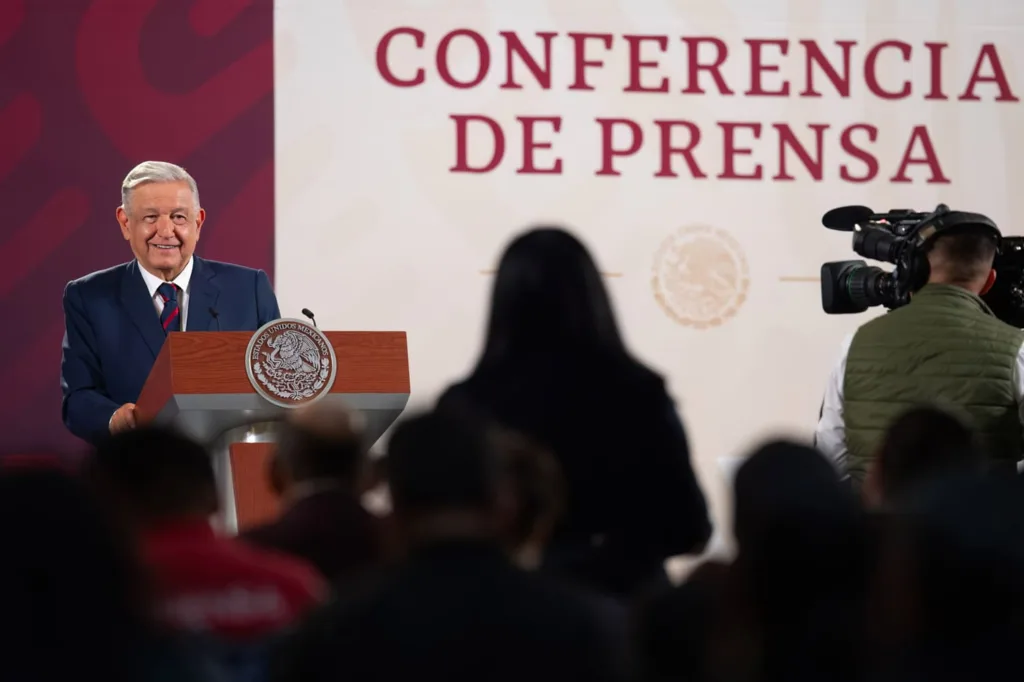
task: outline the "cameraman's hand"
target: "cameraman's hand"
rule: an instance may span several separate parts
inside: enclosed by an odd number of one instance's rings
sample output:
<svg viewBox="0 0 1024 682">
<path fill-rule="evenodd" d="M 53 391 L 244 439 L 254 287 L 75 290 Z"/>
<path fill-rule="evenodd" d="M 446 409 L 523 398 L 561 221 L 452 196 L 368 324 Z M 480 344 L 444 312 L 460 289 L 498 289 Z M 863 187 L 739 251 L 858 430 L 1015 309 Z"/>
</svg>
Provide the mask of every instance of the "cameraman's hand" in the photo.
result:
<svg viewBox="0 0 1024 682">
<path fill-rule="evenodd" d="M 135 428 L 136 424 L 135 413 L 135 403 L 125 403 L 114 412 L 109 422 L 109 429 L 111 434 L 114 434 Z"/>
</svg>

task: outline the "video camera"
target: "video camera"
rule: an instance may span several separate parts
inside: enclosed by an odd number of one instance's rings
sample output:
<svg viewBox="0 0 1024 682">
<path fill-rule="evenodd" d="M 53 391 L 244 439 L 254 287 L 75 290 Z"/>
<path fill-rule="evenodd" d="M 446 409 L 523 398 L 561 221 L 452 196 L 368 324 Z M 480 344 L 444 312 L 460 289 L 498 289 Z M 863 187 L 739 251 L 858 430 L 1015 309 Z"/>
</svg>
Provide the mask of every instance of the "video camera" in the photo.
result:
<svg viewBox="0 0 1024 682">
<path fill-rule="evenodd" d="M 821 297 L 825 314 L 847 314 L 864 312 L 870 307 L 881 305 L 891 310 L 907 304 L 912 293 L 924 286 L 928 278 L 927 252 L 936 236 L 964 230 L 983 230 L 991 232 L 999 245 L 993 267 L 998 272 L 994 286 L 982 297 L 1000 320 L 1024 329 L 1024 237 L 1002 237 L 996 224 L 984 215 L 951 210 L 941 203 L 933 212 L 923 213 L 905 209 L 894 209 L 882 214 L 863 206 L 847 206 L 834 209 L 823 215 L 822 222 L 826 228 L 853 233 L 852 246 L 855 253 L 868 259 L 894 264 L 895 268 L 890 272 L 857 260 L 824 263 L 821 267 Z"/>
</svg>

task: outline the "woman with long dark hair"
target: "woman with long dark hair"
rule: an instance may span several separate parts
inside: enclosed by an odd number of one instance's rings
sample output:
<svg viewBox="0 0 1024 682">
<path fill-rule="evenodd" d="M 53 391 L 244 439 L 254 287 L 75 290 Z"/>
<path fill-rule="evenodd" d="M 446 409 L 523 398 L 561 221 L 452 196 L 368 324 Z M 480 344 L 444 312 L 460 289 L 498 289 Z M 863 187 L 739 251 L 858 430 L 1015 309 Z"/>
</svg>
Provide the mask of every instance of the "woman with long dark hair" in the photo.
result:
<svg viewBox="0 0 1024 682">
<path fill-rule="evenodd" d="M 437 408 L 467 411 L 535 440 L 554 454 L 564 475 L 566 501 L 564 512 L 542 567 L 615 594 L 626 595 L 650 581 L 665 580 L 664 559 L 700 550 L 711 534 L 705 501 L 691 467 L 686 437 L 662 378 L 634 359 L 622 342 L 601 276 L 585 246 L 571 234 L 558 228 L 539 228 L 524 233 L 512 241 L 502 257 L 493 290 L 489 326 L 482 356 L 470 376 L 444 393 Z"/>
</svg>

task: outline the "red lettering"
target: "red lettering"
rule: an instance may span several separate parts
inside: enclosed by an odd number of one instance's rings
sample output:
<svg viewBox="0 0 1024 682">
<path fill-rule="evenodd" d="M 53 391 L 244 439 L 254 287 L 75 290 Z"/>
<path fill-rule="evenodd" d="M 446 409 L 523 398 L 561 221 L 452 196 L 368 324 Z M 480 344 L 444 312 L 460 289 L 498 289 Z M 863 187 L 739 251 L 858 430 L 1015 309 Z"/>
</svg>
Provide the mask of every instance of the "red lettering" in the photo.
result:
<svg viewBox="0 0 1024 682">
<path fill-rule="evenodd" d="M 687 79 L 688 85 L 681 92 L 685 94 L 705 94 L 699 83 L 699 72 L 709 70 L 721 95 L 733 95 L 734 93 L 727 85 L 720 71 L 722 65 L 728 57 L 728 48 L 725 42 L 718 38 L 712 37 L 682 37 L 683 41 L 687 47 L 688 72 Z M 701 64 L 699 56 L 701 43 L 709 43 L 716 49 L 716 56 L 712 64 Z"/>
<path fill-rule="evenodd" d="M 537 168 L 534 162 L 534 152 L 538 149 L 552 149 L 553 145 L 551 142 L 536 142 L 534 138 L 534 124 L 538 122 L 551 123 L 555 134 L 560 132 L 562 117 L 517 117 L 523 128 L 523 164 L 516 172 L 520 174 L 562 174 L 562 159 L 556 157 L 553 167 L 547 168 Z"/>
<path fill-rule="evenodd" d="M 522 89 L 521 85 L 514 80 L 513 69 L 514 56 L 518 56 L 519 60 L 525 65 L 542 89 L 547 90 L 551 88 L 551 61 L 552 39 L 558 35 L 556 32 L 537 32 L 537 36 L 541 37 L 543 41 L 544 57 L 544 64 L 543 68 L 526 49 L 524 45 L 515 32 L 503 31 L 499 33 L 506 40 L 506 80 L 500 87 L 504 89 Z"/>
<path fill-rule="evenodd" d="M 663 77 L 657 87 L 644 87 L 641 82 L 641 72 L 643 68 L 658 67 L 659 61 L 642 60 L 641 53 L 643 41 L 654 41 L 658 46 L 659 50 L 663 53 L 667 50 L 668 42 L 667 36 L 661 35 L 627 35 L 623 36 L 629 45 L 629 84 L 624 88 L 624 92 L 668 92 L 669 86 L 667 77 Z"/>
<path fill-rule="evenodd" d="M 706 178 L 707 176 L 700 168 L 693 156 L 693 149 L 699 144 L 701 137 L 701 132 L 697 125 L 689 121 L 679 120 L 655 120 L 655 124 L 660 128 L 660 148 L 661 162 L 660 169 L 655 173 L 655 177 L 678 177 L 677 173 L 672 169 L 672 155 L 677 154 L 682 155 L 689 169 L 691 176 L 695 178 Z M 683 147 L 676 147 L 672 145 L 672 129 L 677 126 L 681 126 L 687 129 L 689 133 L 689 142 Z"/>
<path fill-rule="evenodd" d="M 600 118 L 596 119 L 601 127 L 602 140 L 601 153 L 601 168 L 595 174 L 601 176 L 605 175 L 618 176 L 622 174 L 613 168 L 613 158 L 619 156 L 630 156 L 636 153 L 641 148 L 643 141 L 643 133 L 641 127 L 635 122 L 629 119 L 609 119 Z M 619 124 L 624 124 L 629 129 L 631 136 L 631 141 L 626 149 L 615 149 L 613 142 L 613 127 Z"/>
<path fill-rule="evenodd" d="M 445 35 L 439 44 L 436 55 L 436 66 L 443 81 L 451 87 L 459 89 L 468 89 L 479 85 L 485 78 L 489 70 L 491 58 L 489 48 L 485 39 L 478 33 L 469 29 L 456 29 Z M 453 39 L 461 36 L 469 37 L 475 44 L 478 55 L 478 65 L 476 77 L 467 82 L 457 81 L 450 71 L 448 60 L 448 52 Z"/>
<path fill-rule="evenodd" d="M 450 172 L 467 173 L 487 173 L 493 171 L 503 159 L 505 150 L 505 137 L 500 125 L 491 118 L 481 115 L 454 115 L 449 116 L 456 122 L 456 164 L 449 169 Z M 469 163 L 468 124 L 474 121 L 483 123 L 489 127 L 492 135 L 494 149 L 490 161 L 482 167 L 472 167 Z"/>
<path fill-rule="evenodd" d="M 388 62 L 388 51 L 392 40 L 399 35 L 409 35 L 413 37 L 417 49 L 422 49 L 425 42 L 425 36 L 424 32 L 414 28 L 406 27 L 400 27 L 391 30 L 383 36 L 378 44 L 376 52 L 376 63 L 378 71 L 383 79 L 392 86 L 399 87 L 411 87 L 422 84 L 425 80 L 425 71 L 422 67 L 417 69 L 412 79 L 403 80 L 394 75 Z"/>
<path fill-rule="evenodd" d="M 994 101 L 1010 101 L 1015 102 L 1019 100 L 1011 91 L 1007 78 L 994 44 L 988 43 L 983 45 L 976 61 L 968 84 L 963 94 L 958 98 L 962 101 L 976 101 L 980 99 L 974 92 L 975 86 L 979 83 L 995 83 L 999 89 L 999 94 Z M 990 63 L 992 75 L 981 75 L 982 66 L 986 61 Z"/>
<path fill-rule="evenodd" d="M 755 164 L 754 170 L 751 174 L 743 175 L 737 173 L 735 167 L 736 157 L 751 155 L 753 150 L 749 148 L 741 148 L 736 146 L 735 133 L 737 129 L 744 128 L 750 129 L 753 133 L 754 139 L 759 139 L 762 127 L 761 123 L 718 122 L 724 133 L 723 152 L 723 171 L 717 177 L 721 179 L 743 179 L 760 180 L 763 175 L 763 168 L 761 164 Z"/>
<path fill-rule="evenodd" d="M 569 86 L 569 90 L 591 90 L 595 89 L 586 82 L 586 69 L 590 66 L 603 66 L 604 62 L 600 60 L 593 61 L 587 60 L 585 47 L 587 39 L 597 39 L 602 41 L 606 50 L 611 50 L 613 39 L 612 34 L 574 33 L 568 33 L 569 37 L 573 40 L 574 56 L 574 82 Z"/>
<path fill-rule="evenodd" d="M 841 40 L 835 42 L 842 50 L 842 74 L 832 65 L 814 40 L 801 40 L 800 43 L 806 51 L 805 69 L 806 85 L 804 91 L 800 93 L 800 97 L 819 97 L 823 95 L 815 89 L 813 76 L 815 64 L 821 69 L 841 97 L 846 98 L 850 97 L 851 81 L 851 48 L 856 45 L 856 41 Z"/>
<path fill-rule="evenodd" d="M 779 172 L 772 179 L 779 181 L 788 181 L 796 179 L 787 172 L 786 153 L 787 147 L 793 150 L 813 179 L 821 182 L 823 175 L 824 133 L 830 126 L 826 124 L 807 124 L 815 132 L 816 140 L 816 158 L 812 159 L 809 153 L 796 137 L 788 124 L 772 124 L 779 134 Z"/>
<path fill-rule="evenodd" d="M 858 147 L 853 141 L 853 133 L 860 130 L 866 131 L 868 135 L 868 141 L 873 143 L 877 140 L 878 128 L 869 124 L 854 124 L 843 130 L 840 141 L 843 151 L 865 163 L 868 172 L 863 176 L 855 176 L 850 173 L 849 167 L 845 164 L 840 165 L 840 177 L 845 181 L 855 183 L 862 183 L 871 181 L 877 176 L 879 169 L 878 161 L 872 154 Z"/>
<path fill-rule="evenodd" d="M 749 96 L 785 96 L 789 95 L 790 83 L 784 79 L 779 90 L 769 91 L 764 89 L 762 85 L 762 78 L 763 72 L 778 72 L 781 68 L 776 64 L 763 64 L 761 50 L 764 45 L 773 45 L 779 48 L 781 56 L 787 56 L 789 40 L 771 39 L 749 39 L 744 41 L 750 46 L 751 80 L 751 87 L 745 94 Z"/>
<path fill-rule="evenodd" d="M 913 130 L 896 175 L 889 180 L 894 183 L 910 183 L 911 179 L 906 175 L 907 167 L 912 164 L 919 165 L 926 165 L 932 176 L 927 180 L 927 184 L 949 184 L 950 180 L 943 174 L 939 161 L 926 126 L 916 126 Z M 924 154 L 923 158 L 912 156 L 915 144 L 920 139 Z"/>
<path fill-rule="evenodd" d="M 946 100 L 949 98 L 942 92 L 942 51 L 949 46 L 947 43 L 924 43 L 929 52 L 929 58 L 930 90 L 924 99 L 929 100 Z"/>
<path fill-rule="evenodd" d="M 876 70 L 876 65 L 880 52 L 887 48 L 895 48 L 899 50 L 904 62 L 909 62 L 912 49 L 910 45 L 901 41 L 888 40 L 873 46 L 866 56 L 864 68 L 865 81 L 871 93 L 882 99 L 892 100 L 905 98 L 911 94 L 912 86 L 909 80 L 904 81 L 902 88 L 897 92 L 891 92 L 882 88 L 878 80 Z"/>
</svg>

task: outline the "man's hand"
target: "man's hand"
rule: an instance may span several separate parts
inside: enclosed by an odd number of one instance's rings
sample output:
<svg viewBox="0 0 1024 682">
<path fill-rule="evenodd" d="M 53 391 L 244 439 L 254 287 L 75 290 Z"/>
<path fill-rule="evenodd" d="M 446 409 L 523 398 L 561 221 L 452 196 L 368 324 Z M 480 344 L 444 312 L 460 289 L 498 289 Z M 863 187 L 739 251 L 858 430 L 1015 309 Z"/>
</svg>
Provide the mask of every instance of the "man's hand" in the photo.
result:
<svg viewBox="0 0 1024 682">
<path fill-rule="evenodd" d="M 125 403 L 114 412 L 110 420 L 109 425 L 110 432 L 114 434 L 135 428 L 136 424 L 135 415 L 135 403 Z"/>
</svg>

